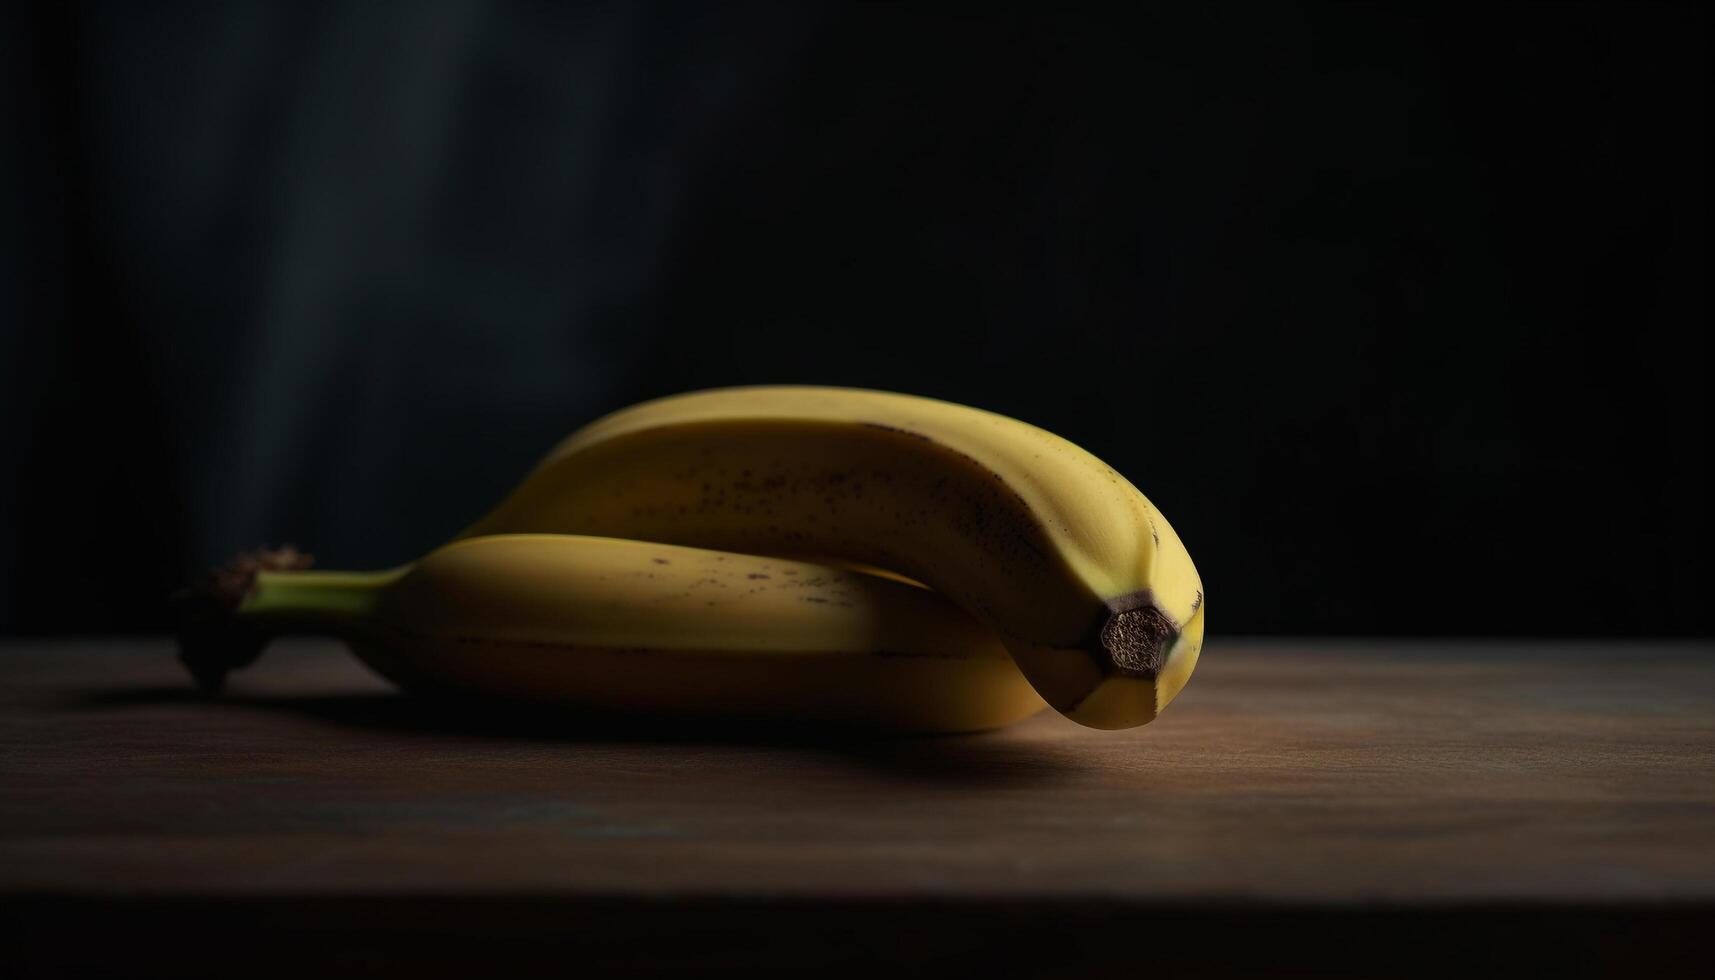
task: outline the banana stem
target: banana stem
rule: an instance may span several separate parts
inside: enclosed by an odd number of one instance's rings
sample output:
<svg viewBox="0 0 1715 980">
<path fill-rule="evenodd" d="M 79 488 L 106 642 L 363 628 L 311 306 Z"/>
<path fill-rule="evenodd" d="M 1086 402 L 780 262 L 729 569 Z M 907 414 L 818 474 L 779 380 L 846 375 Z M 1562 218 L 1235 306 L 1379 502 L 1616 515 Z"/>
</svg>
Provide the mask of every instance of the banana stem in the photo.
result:
<svg viewBox="0 0 1715 980">
<path fill-rule="evenodd" d="M 383 589 L 398 579 L 405 570 L 400 568 L 374 572 L 309 571 L 263 571 L 258 573 L 251 591 L 232 614 L 236 620 L 252 624 L 273 634 L 292 633 L 329 634 L 345 637 L 358 627 L 372 610 Z"/>
<path fill-rule="evenodd" d="M 377 572 L 309 571 L 313 559 L 290 546 L 249 552 L 218 568 L 176 597 L 180 612 L 180 657 L 204 691 L 219 690 L 228 671 L 253 663 L 273 636 L 285 633 L 329 634 L 347 638 L 360 630 L 384 590 L 406 572 L 408 566 Z"/>
</svg>

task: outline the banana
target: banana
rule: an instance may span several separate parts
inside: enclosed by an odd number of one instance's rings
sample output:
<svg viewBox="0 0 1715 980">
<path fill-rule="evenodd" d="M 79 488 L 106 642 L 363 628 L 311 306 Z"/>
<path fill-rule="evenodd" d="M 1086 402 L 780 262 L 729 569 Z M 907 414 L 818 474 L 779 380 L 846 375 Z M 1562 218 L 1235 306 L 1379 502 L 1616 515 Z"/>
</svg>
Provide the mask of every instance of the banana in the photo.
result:
<svg viewBox="0 0 1715 980">
<path fill-rule="evenodd" d="M 996 728 L 1037 712 L 1045 706 L 992 633 L 949 601 L 920 586 L 803 562 L 601 537 L 526 534 L 473 537 L 444 546 L 411 565 L 379 572 L 313 571 L 294 553 L 260 553 L 217 578 L 196 596 L 201 613 L 183 635 L 184 658 L 206 687 L 218 686 L 227 670 L 253 659 L 269 636 L 288 631 L 342 636 L 366 664 L 405 689 L 456 691 L 593 709 L 658 714 L 784 718 L 914 732 L 957 732 Z"/>
<path fill-rule="evenodd" d="M 1149 722 L 1182 690 L 1196 662 L 1204 635 L 1204 598 L 1197 571 L 1173 527 L 1130 482 L 1089 453 L 1056 435 L 1002 415 L 930 399 L 868 390 L 783 386 L 712 390 L 659 399 L 606 416 L 569 436 L 493 511 L 463 532 L 464 538 L 522 531 L 598 535 L 740 552 L 803 556 L 886 569 L 926 584 L 968 610 L 997 634 L 1038 693 L 1056 710 L 1091 728 L 1126 728 Z"/>
</svg>

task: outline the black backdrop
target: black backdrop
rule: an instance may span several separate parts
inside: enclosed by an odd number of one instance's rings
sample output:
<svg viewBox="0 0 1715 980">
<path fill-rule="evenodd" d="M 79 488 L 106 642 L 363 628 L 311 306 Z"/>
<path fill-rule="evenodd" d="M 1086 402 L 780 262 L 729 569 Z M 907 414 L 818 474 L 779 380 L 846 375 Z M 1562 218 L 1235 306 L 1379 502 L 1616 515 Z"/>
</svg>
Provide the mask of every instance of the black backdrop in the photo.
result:
<svg viewBox="0 0 1715 980">
<path fill-rule="evenodd" d="M 655 4 L 520 5 L 447 0 L 406 4 L 40 5 L 0 13 L 1 360 L 6 403 L 0 429 L 0 632 L 146 630 L 166 624 L 162 595 L 196 568 L 244 546 L 291 539 L 335 565 L 388 565 L 417 555 L 485 510 L 558 436 L 597 414 L 652 395 L 722 384 L 781 381 L 866 385 L 951 398 L 1021 417 L 1079 441 L 1135 480 L 1173 520 L 1203 569 L 1218 632 L 1708 634 L 1705 15 L 1690 5 L 1179 7 L 1116 19 L 1025 10 L 977 17 L 898 7 L 816 3 L 706 9 Z"/>
</svg>

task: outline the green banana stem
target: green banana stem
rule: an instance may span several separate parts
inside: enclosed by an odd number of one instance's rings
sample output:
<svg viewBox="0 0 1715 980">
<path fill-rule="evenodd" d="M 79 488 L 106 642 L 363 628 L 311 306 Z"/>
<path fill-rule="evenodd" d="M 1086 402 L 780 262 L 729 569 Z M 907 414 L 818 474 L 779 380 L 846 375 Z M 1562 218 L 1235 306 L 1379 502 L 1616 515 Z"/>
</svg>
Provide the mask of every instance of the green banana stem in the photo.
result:
<svg viewBox="0 0 1715 980">
<path fill-rule="evenodd" d="M 204 691 L 218 691 L 228 672 L 253 662 L 273 636 L 284 634 L 319 634 L 349 637 L 358 632 L 384 589 L 405 573 L 406 567 L 374 572 L 308 571 L 313 559 L 289 546 L 279 549 L 263 549 L 236 557 L 176 596 L 180 612 L 179 646 L 181 658 Z"/>
<path fill-rule="evenodd" d="M 264 571 L 257 574 L 251 591 L 233 613 L 234 617 L 275 633 L 305 633 L 347 636 L 359 628 L 373 608 L 382 590 L 401 576 L 402 568 L 377 572 L 311 571 Z"/>
</svg>

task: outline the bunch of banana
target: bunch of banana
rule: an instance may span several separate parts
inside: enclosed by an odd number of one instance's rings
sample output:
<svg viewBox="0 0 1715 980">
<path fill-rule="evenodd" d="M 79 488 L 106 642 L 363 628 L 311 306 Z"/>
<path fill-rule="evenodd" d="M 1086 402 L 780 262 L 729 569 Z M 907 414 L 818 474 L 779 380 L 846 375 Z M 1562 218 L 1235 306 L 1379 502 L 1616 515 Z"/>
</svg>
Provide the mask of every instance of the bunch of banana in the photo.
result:
<svg viewBox="0 0 1715 980">
<path fill-rule="evenodd" d="M 366 575 L 253 568 L 228 582 L 216 630 L 187 630 L 186 659 L 208 681 L 247 658 L 272 629 L 311 628 L 339 633 L 379 671 L 407 686 L 437 685 L 601 707 L 807 715 L 934 731 L 993 728 L 1047 705 L 1092 728 L 1125 728 L 1149 722 L 1180 691 L 1195 665 L 1203 637 L 1204 605 L 1199 575 L 1174 530 L 1135 487 L 1101 461 L 1062 438 L 1010 418 L 930 399 L 872 391 L 816 387 L 759 387 L 698 392 L 645 403 L 602 418 L 567 438 L 498 507 L 441 550 L 406 568 Z M 250 630 L 254 642 L 238 644 L 234 629 Z"/>
</svg>

